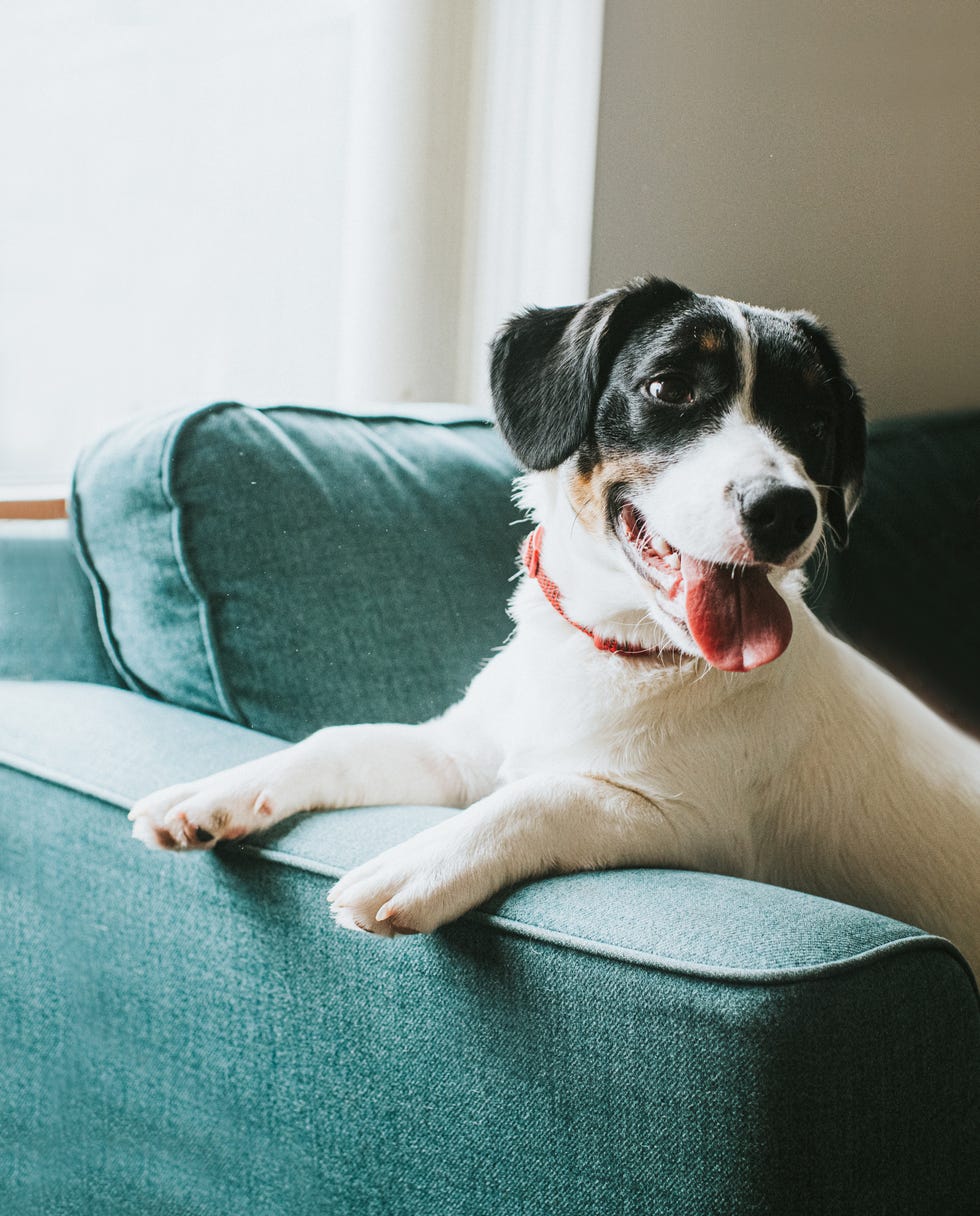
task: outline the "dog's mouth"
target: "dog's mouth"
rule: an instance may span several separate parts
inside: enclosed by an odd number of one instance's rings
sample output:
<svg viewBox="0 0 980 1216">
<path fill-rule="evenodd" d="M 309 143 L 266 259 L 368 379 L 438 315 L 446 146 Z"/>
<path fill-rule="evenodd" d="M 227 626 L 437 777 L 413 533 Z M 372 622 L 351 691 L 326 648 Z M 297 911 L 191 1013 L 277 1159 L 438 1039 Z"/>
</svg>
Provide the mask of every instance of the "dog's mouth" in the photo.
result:
<svg viewBox="0 0 980 1216">
<path fill-rule="evenodd" d="M 745 672 L 775 660 L 786 650 L 792 634 L 792 621 L 787 605 L 768 580 L 768 566 L 760 564 L 736 565 L 709 562 L 678 551 L 664 538 L 655 533 L 634 503 L 626 502 L 616 516 L 616 533 L 635 568 L 666 600 L 669 606 L 679 607 L 683 595 L 683 610 L 687 630 L 706 661 L 725 671 Z"/>
</svg>

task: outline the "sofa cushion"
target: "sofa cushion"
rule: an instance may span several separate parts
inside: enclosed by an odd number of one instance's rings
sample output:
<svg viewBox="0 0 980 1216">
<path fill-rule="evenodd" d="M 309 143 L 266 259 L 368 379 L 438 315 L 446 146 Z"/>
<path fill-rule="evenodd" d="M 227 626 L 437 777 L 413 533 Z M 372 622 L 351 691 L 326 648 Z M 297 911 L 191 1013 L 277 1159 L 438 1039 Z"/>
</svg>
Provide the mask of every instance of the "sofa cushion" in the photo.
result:
<svg viewBox="0 0 980 1216">
<path fill-rule="evenodd" d="M 458 699 L 481 663 L 507 636 L 506 586 L 515 567 L 519 533 L 509 525 L 520 514 L 511 504 L 512 461 L 485 417 L 460 407 L 432 406 L 357 415 L 289 406 L 258 409 L 228 403 L 131 424 L 105 437 L 80 458 L 73 483 L 72 518 L 78 549 L 95 591 L 102 628 L 113 661 L 129 688 L 294 740 L 321 725 L 348 721 L 425 720 Z"/>
<path fill-rule="evenodd" d="M 865 493 L 851 527 L 851 541 L 844 553 L 832 553 L 829 565 L 815 564 L 812 582 L 816 610 L 832 627 L 958 724 L 980 735 L 980 649 L 977 645 L 977 606 L 980 602 L 980 411 L 957 414 L 909 417 L 876 422 L 870 430 Z"/>
</svg>

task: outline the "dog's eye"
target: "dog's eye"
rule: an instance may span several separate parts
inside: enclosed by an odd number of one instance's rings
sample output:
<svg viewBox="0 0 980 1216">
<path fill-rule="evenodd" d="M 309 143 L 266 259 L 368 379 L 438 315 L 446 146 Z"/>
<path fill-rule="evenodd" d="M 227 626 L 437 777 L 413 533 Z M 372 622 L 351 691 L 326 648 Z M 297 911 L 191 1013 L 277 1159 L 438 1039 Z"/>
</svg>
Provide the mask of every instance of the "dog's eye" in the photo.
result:
<svg viewBox="0 0 980 1216">
<path fill-rule="evenodd" d="M 827 437 L 831 424 L 830 416 L 825 414 L 820 414 L 813 418 L 809 423 L 807 429 L 812 436 L 818 440 L 822 440 Z"/>
<path fill-rule="evenodd" d="M 671 374 L 647 381 L 641 386 L 641 391 L 651 400 L 673 405 L 682 405 L 691 403 L 694 399 L 692 385 L 681 376 Z"/>
</svg>

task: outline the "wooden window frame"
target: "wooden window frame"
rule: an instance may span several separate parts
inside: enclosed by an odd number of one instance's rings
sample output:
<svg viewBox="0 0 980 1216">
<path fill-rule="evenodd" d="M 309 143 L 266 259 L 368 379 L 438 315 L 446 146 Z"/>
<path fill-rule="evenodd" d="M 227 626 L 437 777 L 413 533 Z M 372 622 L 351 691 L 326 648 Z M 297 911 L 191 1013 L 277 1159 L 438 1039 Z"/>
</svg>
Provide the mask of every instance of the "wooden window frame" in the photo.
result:
<svg viewBox="0 0 980 1216">
<path fill-rule="evenodd" d="M 67 503 L 63 491 L 51 486 L 34 488 L 19 486 L 0 486 L 0 520 L 62 520 L 67 518 Z"/>
</svg>

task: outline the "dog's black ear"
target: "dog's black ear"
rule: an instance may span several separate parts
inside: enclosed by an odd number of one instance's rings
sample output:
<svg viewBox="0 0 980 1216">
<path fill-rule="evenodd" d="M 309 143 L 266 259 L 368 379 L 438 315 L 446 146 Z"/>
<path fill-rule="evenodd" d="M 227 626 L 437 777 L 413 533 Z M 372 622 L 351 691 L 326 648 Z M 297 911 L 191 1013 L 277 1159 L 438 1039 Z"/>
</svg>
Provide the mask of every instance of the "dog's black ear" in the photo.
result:
<svg viewBox="0 0 980 1216">
<path fill-rule="evenodd" d="M 804 332 L 816 351 L 828 374 L 828 382 L 834 393 L 838 406 L 835 420 L 833 469 L 829 481 L 826 506 L 827 522 L 836 547 L 841 550 L 847 546 L 849 535 L 849 521 L 857 506 L 863 483 L 867 447 L 865 405 L 859 390 L 847 374 L 842 356 L 829 332 L 809 312 L 794 313 L 794 320 Z"/>
<path fill-rule="evenodd" d="M 642 316 L 692 294 L 666 279 L 639 279 L 595 297 L 581 305 L 552 308 L 532 308 L 506 321 L 491 343 L 490 376 L 495 415 L 502 434 L 519 461 L 528 469 L 541 470 L 556 467 L 581 445 L 587 435 L 615 353 L 628 328 Z"/>
<path fill-rule="evenodd" d="M 863 484 L 867 445 L 864 403 L 854 383 L 849 380 L 845 381 L 852 394 L 838 419 L 835 440 L 835 467 L 827 502 L 828 523 L 836 547 L 843 550 L 848 544 L 850 519 L 857 507 Z"/>
</svg>

